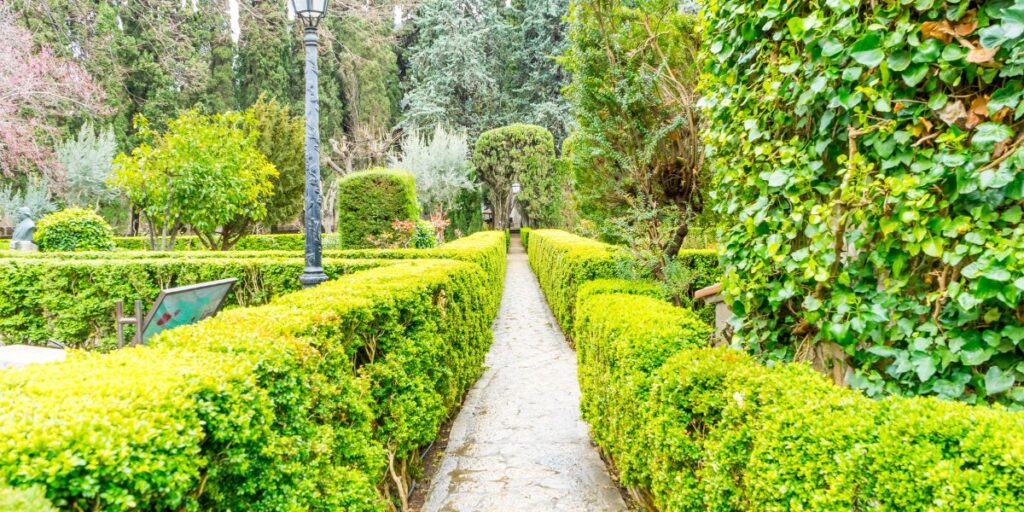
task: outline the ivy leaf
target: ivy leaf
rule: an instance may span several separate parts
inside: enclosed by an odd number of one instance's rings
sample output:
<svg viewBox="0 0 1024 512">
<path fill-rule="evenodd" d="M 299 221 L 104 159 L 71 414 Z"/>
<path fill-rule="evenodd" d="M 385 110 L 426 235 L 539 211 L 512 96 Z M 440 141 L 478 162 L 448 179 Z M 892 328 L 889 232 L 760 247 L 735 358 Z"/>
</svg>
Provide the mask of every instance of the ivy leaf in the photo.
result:
<svg viewBox="0 0 1024 512">
<path fill-rule="evenodd" d="M 931 238 L 922 245 L 922 251 L 927 255 L 935 258 L 939 258 L 943 255 L 944 244 L 941 238 Z"/>
<path fill-rule="evenodd" d="M 767 181 L 770 187 L 780 187 L 786 184 L 789 180 L 789 175 L 784 172 L 780 170 L 776 170 L 768 176 Z"/>
<path fill-rule="evenodd" d="M 812 295 L 807 295 L 802 304 L 804 310 L 809 311 L 817 311 L 821 306 L 821 302 L 817 298 Z"/>
<path fill-rule="evenodd" d="M 905 70 L 910 65 L 911 59 L 910 52 L 903 50 L 893 53 L 888 59 L 888 65 L 889 69 L 897 72 Z"/>
<path fill-rule="evenodd" d="M 925 382 L 933 376 L 936 372 L 935 362 L 930 355 L 923 355 L 915 358 L 914 361 L 915 371 L 921 382 Z"/>
<path fill-rule="evenodd" d="M 999 267 L 995 267 L 989 269 L 984 272 L 984 277 L 995 281 L 1004 282 L 1009 281 L 1010 277 L 1011 277 L 1010 272 L 1003 268 Z"/>
<path fill-rule="evenodd" d="M 1014 385 L 1016 378 L 1011 372 L 1003 372 L 999 367 L 993 366 L 986 372 L 985 379 L 985 390 L 988 395 L 998 394 L 1008 390 Z"/>
<path fill-rule="evenodd" d="M 906 85 L 911 87 L 915 86 L 923 80 L 927 75 L 929 68 L 928 64 L 915 64 L 915 65 L 908 67 L 906 71 L 900 76 Z"/>
<path fill-rule="evenodd" d="M 988 148 L 993 146 L 997 143 L 1012 137 L 1014 133 L 1010 127 L 999 123 L 989 122 L 979 124 L 972 140 L 972 145 L 984 148 Z"/>
<path fill-rule="evenodd" d="M 872 33 L 866 36 L 853 45 L 851 53 L 851 57 L 859 63 L 870 68 L 877 67 L 885 58 L 885 53 L 880 49 L 881 39 L 877 34 Z"/>
</svg>

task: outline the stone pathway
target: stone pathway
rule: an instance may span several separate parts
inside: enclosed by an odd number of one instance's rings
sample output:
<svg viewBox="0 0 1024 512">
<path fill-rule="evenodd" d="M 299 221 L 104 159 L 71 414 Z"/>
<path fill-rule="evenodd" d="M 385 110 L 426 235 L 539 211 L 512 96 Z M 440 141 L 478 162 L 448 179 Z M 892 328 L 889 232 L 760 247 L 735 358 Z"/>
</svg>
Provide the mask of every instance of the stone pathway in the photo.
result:
<svg viewBox="0 0 1024 512">
<path fill-rule="evenodd" d="M 488 369 L 468 394 L 462 409 L 452 426 L 447 449 L 430 484 L 423 512 L 515 511 L 623 511 L 627 509 L 617 488 L 588 436 L 588 426 L 580 418 L 575 354 L 568 346 L 547 305 L 521 245 L 516 237 L 509 257 L 505 288 L 500 311 L 493 328 L 495 339 L 486 362 Z"/>
</svg>

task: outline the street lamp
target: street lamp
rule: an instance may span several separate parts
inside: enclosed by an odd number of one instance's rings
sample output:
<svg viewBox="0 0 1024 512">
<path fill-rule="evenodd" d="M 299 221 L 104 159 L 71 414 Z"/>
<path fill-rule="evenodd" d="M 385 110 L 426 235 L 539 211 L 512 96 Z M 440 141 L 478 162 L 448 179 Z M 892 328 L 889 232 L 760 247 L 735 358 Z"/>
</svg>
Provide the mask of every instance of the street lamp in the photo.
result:
<svg viewBox="0 0 1024 512">
<path fill-rule="evenodd" d="M 319 128 L 318 69 L 318 43 L 317 28 L 327 9 L 328 0 L 290 0 L 292 8 L 304 28 L 305 64 L 305 156 L 306 182 L 304 204 L 305 234 L 305 269 L 299 281 L 307 288 L 315 286 L 327 280 L 322 264 L 321 215 L 321 183 L 319 159 L 320 138 Z"/>
</svg>

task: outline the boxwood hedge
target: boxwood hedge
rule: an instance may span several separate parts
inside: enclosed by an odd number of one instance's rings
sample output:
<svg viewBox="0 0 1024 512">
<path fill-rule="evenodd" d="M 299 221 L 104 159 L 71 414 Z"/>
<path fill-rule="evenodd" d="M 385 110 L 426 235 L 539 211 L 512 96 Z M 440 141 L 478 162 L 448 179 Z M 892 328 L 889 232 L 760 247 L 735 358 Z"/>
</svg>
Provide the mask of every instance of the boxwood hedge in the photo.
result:
<svg viewBox="0 0 1024 512">
<path fill-rule="evenodd" d="M 572 331 L 574 311 L 577 294 L 582 285 L 591 280 L 621 277 L 634 277 L 637 273 L 637 266 L 633 257 L 623 249 L 558 230 L 532 230 L 528 236 L 528 246 L 529 260 L 556 318 L 569 335 Z M 718 254 L 712 250 L 682 250 L 677 257 L 678 268 L 685 268 L 690 275 L 689 289 L 683 291 L 685 296 L 680 298 L 684 304 L 691 305 L 690 292 L 717 282 L 721 276 L 718 264 Z M 696 304 L 696 309 L 701 317 L 709 320 L 713 318 L 713 311 L 702 304 Z M 682 290 L 670 290 L 677 293 Z"/>
<path fill-rule="evenodd" d="M 0 259 L 0 339 L 5 343 L 41 344 L 51 340 L 75 347 L 96 344 L 109 344 L 115 335 L 114 310 L 116 301 L 123 300 L 129 312 L 135 300 L 142 300 L 147 311 L 162 289 L 234 277 L 239 280 L 227 298 L 227 306 L 264 304 L 273 297 L 301 289 L 298 279 L 304 269 L 304 260 L 297 258 L 253 258 L 233 259 L 215 258 L 101 259 L 90 260 L 29 258 L 25 259 Z M 382 265 L 380 261 L 358 260 L 342 260 L 327 258 L 324 266 L 328 276 L 333 277 Z"/>
<path fill-rule="evenodd" d="M 479 374 L 491 337 L 489 328 L 497 306 L 491 285 L 501 282 L 504 266 L 496 264 L 488 271 L 469 261 L 411 260 L 343 276 L 317 287 L 274 298 L 268 305 L 228 310 L 210 320 L 157 335 L 149 346 L 120 350 L 111 354 L 73 353 L 66 362 L 0 372 L 0 488 L 45 487 L 48 500 L 63 510 L 311 510 L 382 511 L 408 489 L 410 461 L 418 449 L 434 439 L 441 424 Z M 491 232 L 456 250 L 503 255 L 503 235 Z"/>
<path fill-rule="evenodd" d="M 246 235 L 231 249 L 234 251 L 291 250 L 295 251 L 304 249 L 305 240 L 304 233 L 292 234 Z M 114 242 L 117 249 L 130 250 L 149 250 L 149 239 L 145 237 L 115 237 Z M 200 250 L 205 248 L 196 236 L 178 236 L 173 250 Z"/>
<path fill-rule="evenodd" d="M 584 418 L 590 423 L 594 440 L 619 468 L 621 481 L 652 509 L 667 511 L 702 510 L 806 510 L 995 511 L 1024 510 L 1024 442 L 1017 433 L 1024 427 L 1024 415 L 997 407 L 976 406 L 923 397 L 872 400 L 858 391 L 837 386 L 804 364 L 762 365 L 749 355 L 726 348 L 707 348 L 710 329 L 691 312 L 660 300 L 652 283 L 614 280 L 560 281 L 561 286 L 578 288 L 574 320 Z M 588 259 L 595 246 L 581 239 L 579 254 Z M 557 301 L 571 294 L 563 288 L 547 295 Z M 565 262 L 575 251 L 561 254 L 561 268 L 575 268 Z M 559 234 L 561 245 L 571 247 L 571 239 Z M 531 246 L 543 237 L 533 232 Z"/>
<path fill-rule="evenodd" d="M 52 340 L 76 346 L 89 342 L 111 342 L 114 333 L 113 310 L 115 301 L 122 300 L 129 304 L 138 299 L 148 308 L 161 289 L 230 277 L 241 280 L 227 300 L 229 305 L 256 305 L 265 303 L 272 297 L 297 290 L 299 286 L 297 279 L 303 268 L 300 252 L 271 250 L 267 251 L 177 251 L 169 252 L 133 251 L 66 253 L 44 253 L 0 252 L 0 340 L 7 343 L 41 343 Z M 373 250 L 325 251 L 327 273 L 332 277 L 404 259 L 454 259 L 475 263 L 485 270 L 491 295 L 490 309 L 496 311 L 504 277 L 505 259 L 500 232 L 481 232 L 430 250 Z"/>
</svg>

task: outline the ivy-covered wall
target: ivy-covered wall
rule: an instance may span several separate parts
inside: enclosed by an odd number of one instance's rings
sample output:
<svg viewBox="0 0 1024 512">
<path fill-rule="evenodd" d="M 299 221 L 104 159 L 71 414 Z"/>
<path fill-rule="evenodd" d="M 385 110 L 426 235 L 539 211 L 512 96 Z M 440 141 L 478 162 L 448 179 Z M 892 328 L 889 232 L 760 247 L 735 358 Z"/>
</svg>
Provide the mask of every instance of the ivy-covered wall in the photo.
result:
<svg viewBox="0 0 1024 512">
<path fill-rule="evenodd" d="M 841 378 L 871 394 L 926 394 L 973 401 L 1023 402 L 1024 310 L 1024 226 L 1021 222 L 1024 196 L 1024 153 L 1018 150 L 1023 137 L 1024 1 L 973 1 L 857 2 L 849 0 L 766 2 L 723 0 L 706 5 L 704 62 L 708 160 L 717 178 L 716 203 L 729 220 L 721 244 L 725 266 L 724 291 L 737 316 L 735 341 L 764 359 L 818 359 L 852 369 Z"/>
</svg>

